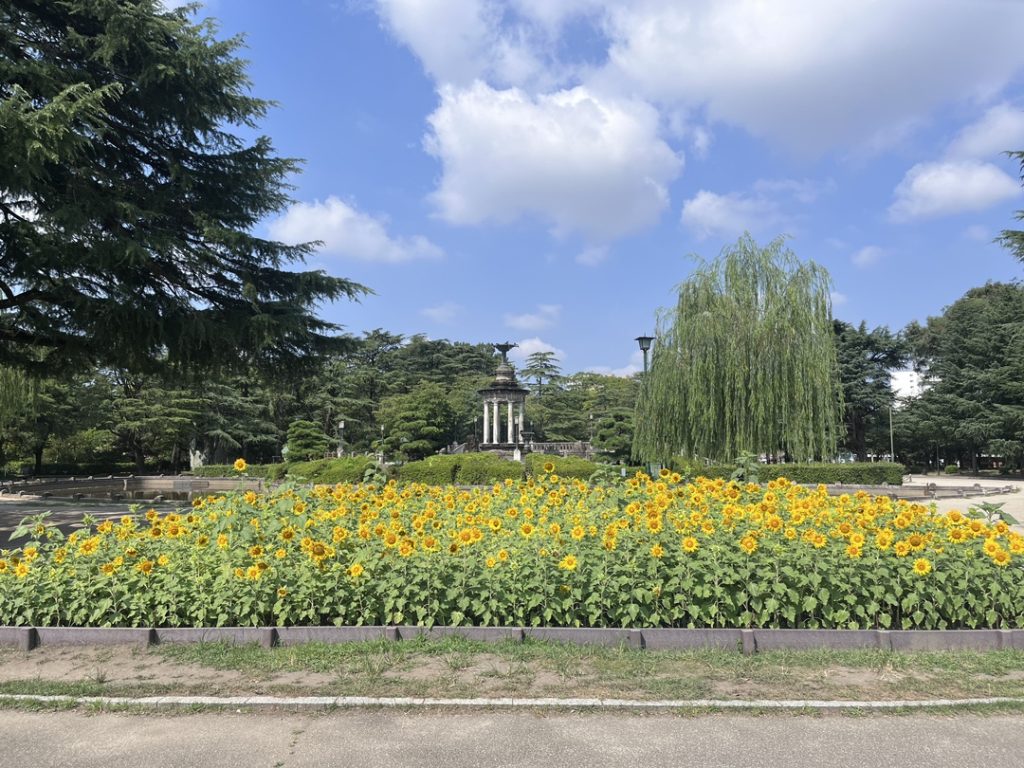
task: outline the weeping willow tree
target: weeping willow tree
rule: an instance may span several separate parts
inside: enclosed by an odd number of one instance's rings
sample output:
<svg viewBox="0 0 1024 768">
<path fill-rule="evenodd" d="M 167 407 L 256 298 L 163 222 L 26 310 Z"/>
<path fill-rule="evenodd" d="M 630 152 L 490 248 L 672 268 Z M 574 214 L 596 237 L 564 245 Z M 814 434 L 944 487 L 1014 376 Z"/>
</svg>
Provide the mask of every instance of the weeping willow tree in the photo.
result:
<svg viewBox="0 0 1024 768">
<path fill-rule="evenodd" d="M 834 455 L 843 406 L 834 345 L 830 294 L 831 282 L 826 269 L 811 262 L 801 262 L 779 237 L 762 248 L 746 234 L 735 245 L 725 248 L 717 260 L 700 263 L 689 279 L 680 286 L 677 307 L 660 312 L 650 371 L 643 384 L 637 407 L 634 455 L 644 461 L 666 461 L 674 455 L 718 461 L 734 460 L 742 452 L 784 455 L 799 461 Z"/>
</svg>

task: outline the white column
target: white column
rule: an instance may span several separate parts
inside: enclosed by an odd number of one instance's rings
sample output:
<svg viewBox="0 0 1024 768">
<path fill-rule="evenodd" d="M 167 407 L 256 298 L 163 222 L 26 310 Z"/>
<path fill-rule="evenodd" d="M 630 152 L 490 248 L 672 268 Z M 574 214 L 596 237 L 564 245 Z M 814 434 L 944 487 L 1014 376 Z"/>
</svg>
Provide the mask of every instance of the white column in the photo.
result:
<svg viewBox="0 0 1024 768">
<path fill-rule="evenodd" d="M 500 442 L 500 419 L 498 402 L 495 400 L 493 403 L 493 415 L 492 430 L 493 432 L 492 443 L 496 444 Z"/>
<path fill-rule="evenodd" d="M 483 442 L 486 443 L 490 442 L 490 438 L 489 429 L 490 425 L 489 414 L 489 404 L 485 400 L 483 407 Z"/>
<path fill-rule="evenodd" d="M 514 427 L 513 404 L 510 400 L 507 407 L 507 414 L 508 418 L 507 425 L 507 441 L 509 444 L 513 443 Z"/>
<path fill-rule="evenodd" d="M 519 442 L 524 442 L 523 433 L 525 429 L 524 408 L 523 403 L 519 403 L 518 408 Z"/>
</svg>

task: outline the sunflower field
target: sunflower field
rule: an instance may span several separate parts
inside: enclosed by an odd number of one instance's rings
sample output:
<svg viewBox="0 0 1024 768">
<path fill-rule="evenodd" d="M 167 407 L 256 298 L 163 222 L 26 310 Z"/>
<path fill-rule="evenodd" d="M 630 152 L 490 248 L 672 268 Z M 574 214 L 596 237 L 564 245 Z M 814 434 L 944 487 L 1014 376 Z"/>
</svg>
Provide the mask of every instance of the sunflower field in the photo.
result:
<svg viewBox="0 0 1024 768">
<path fill-rule="evenodd" d="M 190 508 L 162 515 L 154 510 L 88 525 L 66 536 L 41 520 L 28 521 L 24 546 L 0 552 L 0 625 L 71 626 L 256 626 L 381 624 L 604 627 L 1003 628 L 1024 627 L 1024 537 L 1001 522 L 990 523 L 955 512 L 939 515 L 922 505 L 859 493 L 830 497 L 823 486 L 808 489 L 781 478 L 760 486 L 702 477 L 688 483 L 669 471 L 654 479 L 641 474 L 609 486 L 561 478 L 549 469 L 535 478 L 470 489 L 419 484 L 282 486 L 267 494 L 245 493 L 196 499 Z"/>
</svg>

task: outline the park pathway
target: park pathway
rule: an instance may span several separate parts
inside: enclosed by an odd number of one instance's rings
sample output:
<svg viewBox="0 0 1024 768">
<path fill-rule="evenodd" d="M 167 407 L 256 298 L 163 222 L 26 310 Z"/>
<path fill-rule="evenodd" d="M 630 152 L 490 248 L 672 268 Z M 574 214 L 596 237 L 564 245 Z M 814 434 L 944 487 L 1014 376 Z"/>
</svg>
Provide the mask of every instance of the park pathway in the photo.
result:
<svg viewBox="0 0 1024 768">
<path fill-rule="evenodd" d="M 324 768 L 328 766 L 466 768 L 489 766 L 601 767 L 616 766 L 729 768 L 741 766 L 839 768 L 1017 766 L 1024 751 L 1024 715 L 938 715 L 839 717 L 716 715 L 693 717 L 585 713 L 571 714 L 355 711 L 310 715 L 286 713 L 205 713 L 170 716 L 104 713 L 0 711 L 0 733 L 5 765 L 39 768 L 133 768 L 137 766 L 229 768 Z"/>
</svg>

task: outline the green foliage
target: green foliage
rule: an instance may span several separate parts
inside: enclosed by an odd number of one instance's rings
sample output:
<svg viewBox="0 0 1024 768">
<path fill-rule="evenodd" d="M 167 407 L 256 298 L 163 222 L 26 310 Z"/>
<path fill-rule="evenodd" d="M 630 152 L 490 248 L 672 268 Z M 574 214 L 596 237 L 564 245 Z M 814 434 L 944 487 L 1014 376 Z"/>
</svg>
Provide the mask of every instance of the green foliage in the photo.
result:
<svg viewBox="0 0 1024 768">
<path fill-rule="evenodd" d="M 283 480 L 289 465 L 281 463 L 276 464 L 248 464 L 244 475 L 256 478 L 261 478 L 273 481 Z M 209 464 L 193 468 L 190 473 L 197 477 L 237 477 L 241 475 L 231 465 Z"/>
<path fill-rule="evenodd" d="M 526 454 L 525 460 L 528 474 L 534 477 L 538 477 L 544 474 L 544 464 L 551 464 L 553 468 L 552 473 L 563 477 L 587 480 L 598 470 L 599 465 L 591 461 L 577 457 L 566 457 L 537 453 Z"/>
<path fill-rule="evenodd" d="M 1024 337 L 1024 284 L 991 283 L 972 289 L 946 309 L 941 316 L 929 318 L 926 327 L 912 325 L 907 331 L 917 368 L 924 373 L 925 391 L 900 413 L 896 423 L 898 442 L 916 446 L 915 463 L 934 462 L 936 450 L 949 462 L 978 471 L 980 454 L 1002 457 L 1007 468 L 1024 469 Z"/>
<path fill-rule="evenodd" d="M 418 483 L 433 485 L 446 485 L 454 483 L 462 455 L 434 455 L 418 461 L 409 462 L 400 466 L 398 470 L 398 478 L 401 482 Z"/>
<path fill-rule="evenodd" d="M 288 425 L 287 458 L 290 463 L 321 458 L 332 444 L 332 439 L 324 433 L 317 423 L 306 420 L 297 420 Z"/>
<path fill-rule="evenodd" d="M 289 463 L 287 467 L 287 475 L 291 478 L 321 484 L 352 483 L 358 483 L 362 481 L 367 471 L 376 468 L 376 460 L 370 457 L 360 456 L 358 457 L 323 459 L 313 461 Z"/>
<path fill-rule="evenodd" d="M 761 248 L 747 234 L 712 262 L 702 263 L 679 288 L 677 307 L 660 315 L 649 374 L 640 392 L 634 454 L 645 461 L 666 461 L 678 454 L 729 460 L 741 452 L 785 454 L 804 461 L 834 455 L 842 409 L 842 393 L 837 376 L 830 301 L 831 282 L 826 269 L 812 262 L 800 262 L 780 238 Z"/>
<path fill-rule="evenodd" d="M 862 462 L 858 463 L 816 463 L 756 464 L 756 475 L 761 483 L 784 477 L 795 483 L 809 485 L 817 484 L 878 485 L 901 485 L 906 469 L 902 464 L 886 462 Z M 671 467 L 685 477 L 733 478 L 738 467 L 734 465 L 720 465 L 700 466 L 687 461 L 673 460 Z"/>
<path fill-rule="evenodd" d="M 742 453 L 737 458 L 735 464 L 735 468 L 730 475 L 730 479 L 740 482 L 745 482 L 758 483 L 760 475 L 760 466 L 756 456 L 748 453 Z"/>
<path fill-rule="evenodd" d="M 1019 521 L 1013 516 L 1002 509 L 1005 502 L 981 502 L 969 508 L 967 513 L 969 517 L 984 520 L 988 523 L 992 524 L 1003 521 L 1010 525 L 1020 525 Z"/>
<path fill-rule="evenodd" d="M 470 453 L 459 455 L 458 467 L 456 471 L 455 480 L 457 484 L 466 485 L 485 485 L 509 478 L 516 480 L 524 478 L 524 465 L 520 462 L 512 461 L 490 453 Z"/>
<path fill-rule="evenodd" d="M 951 464 L 944 467 L 944 474 L 949 475 L 954 475 L 959 474 L 959 467 L 954 464 Z"/>
<path fill-rule="evenodd" d="M 1024 262 L 1024 231 L 1007 229 L 1002 231 L 998 241 L 1006 248 L 1019 260 Z M 1022 180 L 1024 177 L 1024 151 L 1011 151 L 1006 153 L 1013 159 L 1020 163 Z M 1018 221 L 1024 221 L 1024 210 L 1020 210 L 1016 212 L 1015 217 Z"/>
<path fill-rule="evenodd" d="M 844 397 L 845 447 L 863 461 L 867 461 L 869 449 L 878 454 L 889 453 L 888 409 L 895 405 L 895 394 L 891 386 L 891 373 L 906 362 L 907 348 L 904 340 L 893 336 L 885 326 L 869 331 L 863 322 L 857 327 L 836 319 L 834 323 L 839 375 Z"/>
<path fill-rule="evenodd" d="M 338 327 L 311 314 L 317 303 L 361 296 L 364 287 L 319 271 L 295 271 L 291 266 L 313 251 L 313 244 L 288 245 L 256 237 L 250 230 L 289 203 L 289 178 L 300 169 L 298 161 L 276 156 L 270 140 L 254 133 L 270 104 L 251 95 L 244 62 L 236 56 L 242 39 L 218 36 L 213 21 L 193 22 L 187 9 L 168 12 L 155 0 L 87 2 L 6 2 L 0 15 L 0 179 L 0 363 L 48 370 L 94 360 L 135 370 L 171 366 L 292 368 L 313 352 L 346 347 L 346 339 L 334 335 Z"/>
</svg>

